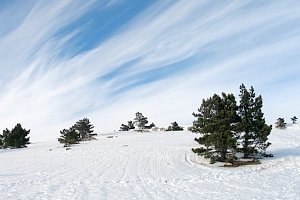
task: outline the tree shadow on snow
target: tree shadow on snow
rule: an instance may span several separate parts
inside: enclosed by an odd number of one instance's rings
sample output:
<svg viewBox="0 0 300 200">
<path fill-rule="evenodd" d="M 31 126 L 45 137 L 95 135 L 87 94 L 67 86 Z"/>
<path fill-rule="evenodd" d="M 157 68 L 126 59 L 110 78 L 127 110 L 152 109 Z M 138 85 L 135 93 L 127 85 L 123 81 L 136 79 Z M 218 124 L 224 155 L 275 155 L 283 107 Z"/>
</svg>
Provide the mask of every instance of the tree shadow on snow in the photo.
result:
<svg viewBox="0 0 300 200">
<path fill-rule="evenodd" d="M 279 149 L 272 151 L 268 152 L 274 155 L 275 156 L 269 159 L 275 159 L 287 157 L 300 157 L 300 146 L 292 148 Z"/>
</svg>

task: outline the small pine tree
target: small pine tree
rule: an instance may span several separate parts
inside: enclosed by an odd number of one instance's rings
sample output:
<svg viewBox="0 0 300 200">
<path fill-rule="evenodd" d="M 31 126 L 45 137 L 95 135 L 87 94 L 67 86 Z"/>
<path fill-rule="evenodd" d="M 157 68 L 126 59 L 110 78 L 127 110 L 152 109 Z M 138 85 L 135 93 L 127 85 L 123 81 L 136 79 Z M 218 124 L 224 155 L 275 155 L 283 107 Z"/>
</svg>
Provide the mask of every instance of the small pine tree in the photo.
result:
<svg viewBox="0 0 300 200">
<path fill-rule="evenodd" d="M 78 131 L 80 139 L 82 140 L 83 139 L 88 138 L 90 137 L 89 133 L 90 135 L 93 131 L 94 126 L 91 124 L 88 118 L 84 118 L 80 120 L 76 122 L 76 123 L 73 127 L 74 129 Z"/>
<path fill-rule="evenodd" d="M 2 148 L 3 144 L 2 139 L 3 141 L 3 137 L 0 133 L 0 148 Z"/>
<path fill-rule="evenodd" d="M 122 124 L 120 128 L 120 131 L 128 131 L 134 129 L 135 129 L 135 127 L 132 121 L 128 121 L 128 125 Z"/>
<path fill-rule="evenodd" d="M 156 127 L 156 126 L 153 122 L 149 125 L 150 129 Z"/>
<path fill-rule="evenodd" d="M 238 150 L 243 153 L 245 158 L 257 154 L 265 154 L 266 149 L 271 143 L 267 142 L 270 133 L 272 129 L 272 126 L 268 126 L 265 122 L 263 115 L 262 108 L 263 104 L 261 95 L 255 97 L 254 89 L 252 86 L 248 92 L 243 83 L 240 87 L 240 104 L 238 108 L 238 114 L 240 118 L 240 122 L 237 125 L 238 129 L 240 133 L 241 146 Z"/>
<path fill-rule="evenodd" d="M 138 112 L 137 111 L 136 116 L 134 119 L 134 122 L 133 122 L 137 127 L 138 129 L 136 130 L 141 132 L 144 131 L 145 127 L 145 126 L 148 122 L 147 117 L 144 117 L 142 113 Z"/>
<path fill-rule="evenodd" d="M 120 131 L 128 131 L 129 129 L 129 127 L 127 126 L 128 125 L 122 124 L 120 128 Z"/>
<path fill-rule="evenodd" d="M 135 129 L 134 123 L 132 121 L 128 121 L 128 125 L 127 125 L 129 130 Z"/>
<path fill-rule="evenodd" d="M 145 129 L 151 129 L 156 126 L 155 125 L 154 122 L 153 124 L 152 122 L 149 126 L 147 125 L 144 126 Z"/>
<path fill-rule="evenodd" d="M 23 129 L 21 125 L 22 124 L 17 124 L 11 131 L 7 129 L 3 130 L 2 141 L 4 147 L 19 148 L 28 147 L 25 145 L 29 144 L 29 137 L 27 137 L 30 132 L 30 130 Z"/>
<path fill-rule="evenodd" d="M 296 122 L 298 118 L 295 116 L 291 118 L 293 124 L 296 124 Z"/>
<path fill-rule="evenodd" d="M 2 141 L 2 145 L 5 149 L 6 145 L 5 144 L 8 139 L 6 138 L 9 138 L 11 133 L 11 131 L 6 128 L 7 129 L 3 130 Z"/>
<path fill-rule="evenodd" d="M 202 103 L 198 111 L 200 113 L 192 113 L 197 119 L 193 123 L 192 131 L 200 134 L 201 136 L 199 138 L 195 138 L 195 141 L 199 143 L 203 147 L 192 149 L 193 152 L 203 156 L 206 158 L 210 158 L 212 164 L 217 161 L 225 162 L 227 153 L 234 152 L 237 142 L 236 138 L 235 125 L 238 121 L 236 100 L 233 94 L 228 94 L 222 93 L 222 98 L 216 94 L 206 100 L 203 99 Z"/>
<path fill-rule="evenodd" d="M 61 136 L 60 137 L 59 139 L 58 137 L 58 141 L 63 144 L 64 144 L 64 147 L 68 147 L 73 144 L 78 144 L 80 140 L 80 136 L 78 132 L 72 127 L 68 129 L 64 129 L 60 131 Z"/>
<path fill-rule="evenodd" d="M 275 128 L 281 129 L 285 129 L 286 128 L 286 124 L 284 118 L 278 118 L 276 123 L 274 124 L 276 124 Z"/>
<path fill-rule="evenodd" d="M 176 121 L 174 122 L 173 123 L 172 121 L 171 126 L 168 127 L 166 131 L 183 131 L 183 127 L 180 127 Z"/>
</svg>

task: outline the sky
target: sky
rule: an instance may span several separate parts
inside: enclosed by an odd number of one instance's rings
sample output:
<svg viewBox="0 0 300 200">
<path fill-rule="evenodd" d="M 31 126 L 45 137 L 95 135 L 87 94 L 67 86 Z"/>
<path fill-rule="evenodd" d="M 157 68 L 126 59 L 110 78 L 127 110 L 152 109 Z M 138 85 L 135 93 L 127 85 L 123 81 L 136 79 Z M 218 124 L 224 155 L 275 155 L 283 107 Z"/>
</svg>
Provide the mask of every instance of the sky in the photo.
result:
<svg viewBox="0 0 300 200">
<path fill-rule="evenodd" d="M 18 122 L 31 131 L 31 141 L 38 141 L 58 138 L 61 130 L 69 127 L 78 120 L 87 116 L 95 126 L 96 133 L 118 130 L 121 124 L 133 119 L 138 111 L 142 113 L 158 126 L 167 126 L 175 120 L 180 124 L 192 124 L 194 119 L 192 115 L 200 106 L 202 99 L 223 92 L 235 94 L 238 101 L 239 87 L 243 82 L 249 89 L 252 85 L 257 95 L 262 95 L 265 118 L 269 124 L 274 124 L 277 118 L 284 117 L 288 123 L 291 117 L 300 115 L 300 0 L 240 1 L 223 0 L 219 1 L 199 0 L 166 0 L 162 1 L 154 0 L 51 0 L 0 0 L 0 129 L 13 128 Z"/>
</svg>

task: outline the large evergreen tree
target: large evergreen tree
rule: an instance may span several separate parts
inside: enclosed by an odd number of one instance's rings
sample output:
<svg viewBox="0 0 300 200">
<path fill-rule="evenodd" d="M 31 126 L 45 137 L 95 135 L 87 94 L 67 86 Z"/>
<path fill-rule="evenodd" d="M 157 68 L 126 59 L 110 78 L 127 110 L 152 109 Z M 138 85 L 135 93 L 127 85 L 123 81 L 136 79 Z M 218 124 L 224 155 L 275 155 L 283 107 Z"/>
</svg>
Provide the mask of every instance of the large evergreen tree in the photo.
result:
<svg viewBox="0 0 300 200">
<path fill-rule="evenodd" d="M 90 135 L 93 131 L 94 126 L 91 124 L 88 118 L 84 118 L 80 120 L 76 122 L 76 123 L 73 127 L 74 129 L 78 131 L 80 139 L 84 139 L 90 137 Z"/>
<path fill-rule="evenodd" d="M 22 128 L 21 124 L 17 124 L 11 131 L 7 129 L 3 130 L 2 141 L 4 147 L 19 148 L 28 147 L 25 145 L 29 144 L 29 139 L 28 135 L 30 132 L 30 130 L 27 130 Z"/>
<path fill-rule="evenodd" d="M 183 131 L 183 127 L 179 126 L 177 122 L 175 122 L 177 121 L 173 122 L 172 121 L 171 126 L 170 125 L 166 131 Z"/>
<path fill-rule="evenodd" d="M 144 131 L 145 127 L 145 126 L 148 122 L 147 117 L 144 117 L 142 113 L 138 112 L 137 111 L 136 116 L 134 119 L 134 122 L 133 122 L 137 127 L 138 129 L 136 130 L 141 132 Z"/>
<path fill-rule="evenodd" d="M 63 144 L 64 144 L 64 147 L 67 147 L 73 144 L 78 144 L 80 140 L 80 136 L 78 132 L 72 127 L 68 129 L 64 129 L 60 131 L 61 136 L 60 137 L 59 139 L 58 137 L 58 141 Z"/>
<path fill-rule="evenodd" d="M 198 154 L 211 159 L 211 162 L 218 161 L 224 162 L 226 160 L 226 156 L 228 152 L 232 152 L 235 150 L 237 142 L 235 129 L 236 129 L 235 125 L 238 121 L 236 100 L 233 94 L 228 94 L 222 93 L 221 97 L 216 94 L 211 97 L 207 99 L 203 99 L 202 103 L 198 111 L 200 113 L 193 113 L 193 115 L 198 118 L 193 123 L 192 131 L 200 134 L 201 136 L 195 139 L 201 146 L 200 148 L 192 149 L 194 153 Z"/>
<path fill-rule="evenodd" d="M 243 83 L 240 87 L 240 104 L 238 108 L 238 114 L 240 118 L 240 121 L 237 126 L 240 133 L 240 137 L 241 143 L 239 149 L 240 152 L 242 152 L 245 158 L 258 154 L 265 154 L 266 148 L 271 144 L 267 141 L 270 133 L 272 129 L 272 126 L 268 126 L 265 122 L 264 115 L 262 111 L 263 101 L 261 95 L 256 97 L 253 86 L 248 92 L 247 88 L 246 88 Z"/>
</svg>

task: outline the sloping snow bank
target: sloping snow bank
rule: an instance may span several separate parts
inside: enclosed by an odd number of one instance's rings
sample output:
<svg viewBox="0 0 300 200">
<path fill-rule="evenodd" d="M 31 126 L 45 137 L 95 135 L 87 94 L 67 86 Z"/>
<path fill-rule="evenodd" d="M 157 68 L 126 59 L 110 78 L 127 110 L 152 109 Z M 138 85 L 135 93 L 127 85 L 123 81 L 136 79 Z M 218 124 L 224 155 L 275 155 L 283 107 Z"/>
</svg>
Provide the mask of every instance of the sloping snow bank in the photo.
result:
<svg viewBox="0 0 300 200">
<path fill-rule="evenodd" d="M 270 137 L 271 146 L 268 151 L 276 157 L 263 159 L 261 165 L 233 168 L 213 167 L 196 163 L 195 160 L 202 160 L 191 152 L 191 148 L 198 146 L 194 139 L 197 135 L 187 132 L 164 132 L 144 133 L 126 132 L 107 134 L 98 136 L 98 140 L 75 145 L 72 149 L 67 151 L 55 141 L 31 144 L 27 149 L 9 150 L 0 150 L 0 199 L 300 199 L 300 130 L 291 128 L 284 130 L 274 130 Z"/>
</svg>

